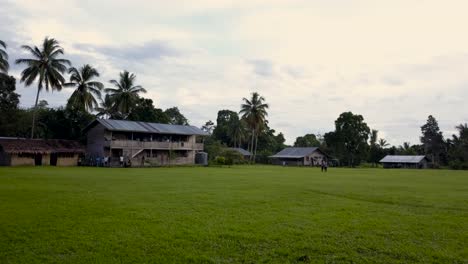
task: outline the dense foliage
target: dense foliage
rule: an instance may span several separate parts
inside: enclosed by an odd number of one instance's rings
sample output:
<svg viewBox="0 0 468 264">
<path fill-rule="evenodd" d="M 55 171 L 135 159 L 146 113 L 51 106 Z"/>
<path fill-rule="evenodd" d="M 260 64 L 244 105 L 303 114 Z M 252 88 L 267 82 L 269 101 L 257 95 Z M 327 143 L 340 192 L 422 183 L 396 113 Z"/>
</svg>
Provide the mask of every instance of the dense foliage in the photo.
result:
<svg viewBox="0 0 468 264">
<path fill-rule="evenodd" d="M 152 99 L 141 97 L 147 90 L 137 83 L 136 75 L 125 70 L 120 73 L 117 79 L 108 81 L 112 87 L 104 89 L 104 84 L 99 81 L 99 71 L 91 65 L 86 64 L 78 68 L 73 67 L 70 61 L 64 58 L 64 51 L 57 40 L 46 37 L 40 46 L 22 46 L 29 57 L 15 60 L 17 64 L 24 65 L 20 81 L 27 86 L 37 85 L 37 94 L 34 107 L 23 109 L 18 107 L 20 97 L 16 92 L 16 81 L 14 77 L 6 75 L 9 68 L 6 42 L 0 40 L 0 119 L 0 136 L 48 138 L 74 139 L 84 141 L 82 130 L 95 118 L 107 118 L 181 125 L 188 125 L 189 121 L 176 106 L 164 110 L 155 106 Z M 413 145 L 406 141 L 400 146 L 390 146 L 384 138 L 379 138 L 379 131 L 369 128 L 362 115 L 344 111 L 335 121 L 335 129 L 322 136 L 310 133 L 297 137 L 294 143 L 294 147 L 319 147 L 333 158 L 336 164 L 353 167 L 367 162 L 374 166 L 386 155 L 426 155 L 431 161 L 433 167 L 449 166 L 455 169 L 468 169 L 468 129 L 466 124 L 461 124 L 456 127 L 458 134 L 446 139 L 440 130 L 437 121 L 431 114 L 421 129 L 421 144 Z M 238 164 L 245 161 L 242 155 L 236 154 L 226 148 L 243 148 L 252 154 L 249 162 L 270 163 L 269 157 L 285 147 L 285 136 L 269 126 L 268 117 L 269 106 L 264 97 L 254 91 L 248 98 L 242 98 L 239 111 L 226 109 L 220 110 L 215 123 L 209 120 L 200 128 L 210 134 L 205 140 L 205 150 L 209 155 L 209 160 L 222 160 L 226 163 Z M 49 107 L 47 102 L 39 100 L 40 92 L 52 90 L 60 91 L 63 87 L 74 89 L 65 106 L 56 108 Z M 67 72 L 69 81 L 65 81 Z"/>
</svg>

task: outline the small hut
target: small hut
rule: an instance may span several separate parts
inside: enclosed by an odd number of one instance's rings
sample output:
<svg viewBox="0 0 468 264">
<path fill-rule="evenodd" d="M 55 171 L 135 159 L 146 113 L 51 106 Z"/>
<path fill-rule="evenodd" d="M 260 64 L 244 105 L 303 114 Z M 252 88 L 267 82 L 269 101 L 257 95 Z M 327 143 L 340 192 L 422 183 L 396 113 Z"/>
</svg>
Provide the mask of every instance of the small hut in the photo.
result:
<svg viewBox="0 0 468 264">
<path fill-rule="evenodd" d="M 324 159 L 328 161 L 332 158 L 330 156 L 316 147 L 289 147 L 284 149 L 276 154 L 270 157 L 272 160 L 273 164 L 280 165 L 305 166 L 319 166 Z"/>
<path fill-rule="evenodd" d="M 380 159 L 380 163 L 382 163 L 384 168 L 406 168 L 423 169 L 428 168 L 428 166 L 430 161 L 426 156 L 406 155 L 388 155 L 381 160 Z"/>
<path fill-rule="evenodd" d="M 234 151 L 239 153 L 243 156 L 245 160 L 249 160 L 251 158 L 252 154 L 248 151 L 242 148 L 228 148 L 228 150 Z"/>
<path fill-rule="evenodd" d="M 0 138 L 0 166 L 24 166 L 28 165 L 33 166 L 43 165 L 60 166 L 74 166 L 78 165 L 79 156 L 85 152 L 84 146 L 83 146 L 76 141 L 52 139 L 48 140 L 40 139 L 10 138 Z"/>
</svg>

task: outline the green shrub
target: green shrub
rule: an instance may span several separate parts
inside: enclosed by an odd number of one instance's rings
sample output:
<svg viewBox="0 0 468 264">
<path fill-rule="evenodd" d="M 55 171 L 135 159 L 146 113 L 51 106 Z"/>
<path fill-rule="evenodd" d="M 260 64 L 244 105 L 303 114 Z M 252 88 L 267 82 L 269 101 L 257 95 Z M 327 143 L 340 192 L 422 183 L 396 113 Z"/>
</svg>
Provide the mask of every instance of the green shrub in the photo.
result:
<svg viewBox="0 0 468 264">
<path fill-rule="evenodd" d="M 215 164 L 218 165 L 225 165 L 226 161 L 225 157 L 221 156 L 217 156 L 214 161 Z"/>
</svg>

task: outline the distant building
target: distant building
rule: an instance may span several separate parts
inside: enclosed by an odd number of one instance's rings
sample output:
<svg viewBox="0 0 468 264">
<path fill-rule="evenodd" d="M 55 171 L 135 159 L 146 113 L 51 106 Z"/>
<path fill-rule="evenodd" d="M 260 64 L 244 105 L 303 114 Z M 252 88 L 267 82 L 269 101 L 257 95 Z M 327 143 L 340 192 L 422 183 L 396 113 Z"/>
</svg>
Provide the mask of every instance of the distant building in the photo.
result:
<svg viewBox="0 0 468 264">
<path fill-rule="evenodd" d="M 269 157 L 273 160 L 273 164 L 280 165 L 306 166 L 319 166 L 325 158 L 327 161 L 331 158 L 317 147 L 289 147 L 284 149 L 278 153 Z"/>
<path fill-rule="evenodd" d="M 251 158 L 252 154 L 248 151 L 242 148 L 228 148 L 228 149 L 239 153 L 243 156 L 245 160 L 249 160 Z"/>
<path fill-rule="evenodd" d="M 203 151 L 204 146 L 203 141 L 203 137 L 209 134 L 194 126 L 174 125 L 154 123 L 119 120 L 103 119 L 96 119 L 84 130 L 87 134 L 87 145 L 86 152 L 88 157 L 99 159 L 109 157 L 110 166 L 118 166 L 122 157 L 126 165 L 133 166 L 149 166 L 172 165 L 195 164 L 195 153 Z"/>
<path fill-rule="evenodd" d="M 61 166 L 74 166 L 78 165 L 79 156 L 85 153 L 84 146 L 75 141 L 51 139 L 48 140 L 40 139 L 8 138 L 0 138 L 0 165 L 5 166 L 23 166 L 27 165 L 34 166 L 42 165 Z"/>
<path fill-rule="evenodd" d="M 381 160 L 380 159 L 380 163 L 382 163 L 384 168 L 420 168 L 418 169 L 428 168 L 428 167 L 430 160 L 425 156 L 418 156 L 408 155 L 404 156 L 400 155 L 388 155 Z"/>
</svg>

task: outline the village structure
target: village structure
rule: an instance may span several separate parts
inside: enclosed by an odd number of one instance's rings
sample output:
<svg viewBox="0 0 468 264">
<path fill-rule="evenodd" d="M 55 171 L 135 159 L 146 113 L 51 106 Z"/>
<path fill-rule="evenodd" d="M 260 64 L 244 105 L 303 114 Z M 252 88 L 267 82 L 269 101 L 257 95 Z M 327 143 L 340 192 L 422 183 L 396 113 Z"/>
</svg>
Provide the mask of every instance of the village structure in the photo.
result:
<svg viewBox="0 0 468 264">
<path fill-rule="evenodd" d="M 316 147 L 290 147 L 284 149 L 276 154 L 270 157 L 272 160 L 273 164 L 286 166 L 290 165 L 295 166 L 319 166 L 323 160 L 328 160 L 330 157 L 325 153 Z"/>
<path fill-rule="evenodd" d="M 194 126 L 174 125 L 154 123 L 119 120 L 105 119 L 97 119 L 84 130 L 87 135 L 86 153 L 91 162 L 104 163 L 109 166 L 150 166 L 173 165 L 184 165 L 195 164 L 196 154 L 204 150 L 203 137 L 209 134 Z"/>
<path fill-rule="evenodd" d="M 242 148 L 228 148 L 228 150 L 234 151 L 242 155 L 245 161 L 246 160 L 250 160 L 251 156 L 252 158 L 252 153 Z"/>
<path fill-rule="evenodd" d="M 0 166 L 46 165 L 57 166 L 74 166 L 81 165 L 119 167 L 137 167 L 154 166 L 208 164 L 208 157 L 204 150 L 204 138 L 210 134 L 194 126 L 184 125 L 175 125 L 155 123 L 107 119 L 96 119 L 83 130 L 87 138 L 85 146 L 77 141 L 50 139 L 0 138 Z M 269 157 L 272 164 L 286 166 L 320 166 L 324 160 L 331 166 L 336 165 L 333 158 L 317 147 L 288 147 Z M 380 161 L 384 168 L 412 168 L 417 169 L 428 168 L 430 161 L 426 156 L 404 156 L 388 155 Z M 251 159 L 253 153 L 241 148 L 226 148 L 241 154 L 246 161 Z"/>
<path fill-rule="evenodd" d="M 79 157 L 85 154 L 85 148 L 76 141 L 64 140 L 25 139 L 23 138 L 0 138 L 0 166 L 23 166 L 27 165 L 36 166 L 40 165 L 63 166 L 76 166 L 78 163 Z"/>
<path fill-rule="evenodd" d="M 379 161 L 381 162 L 384 168 L 406 168 L 421 169 L 427 169 L 430 161 L 426 156 L 402 155 L 388 155 L 381 160 Z"/>
</svg>

